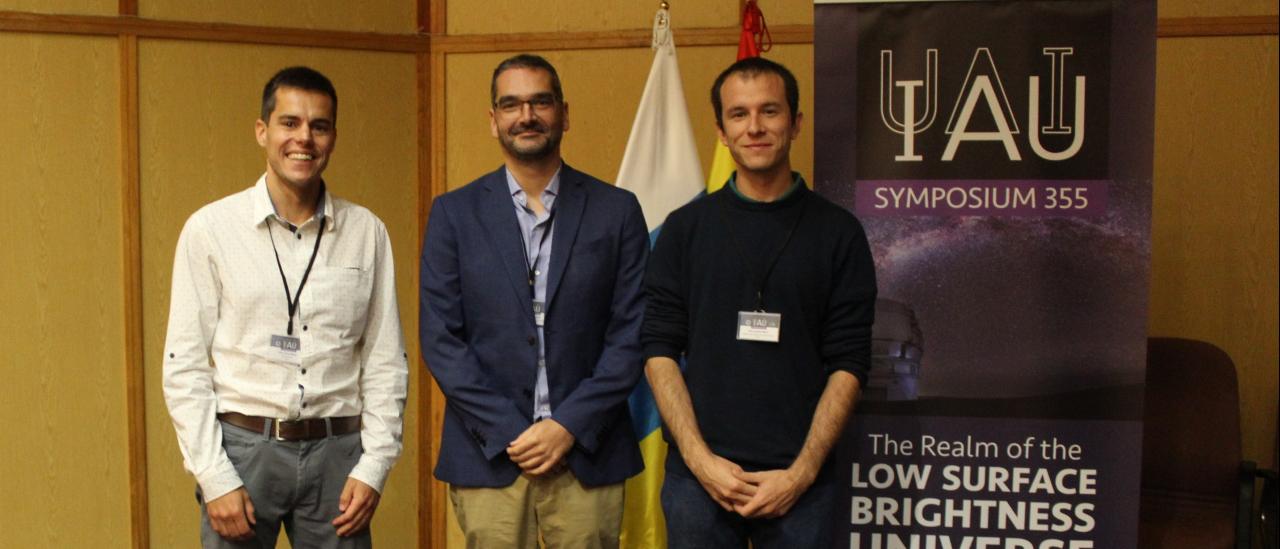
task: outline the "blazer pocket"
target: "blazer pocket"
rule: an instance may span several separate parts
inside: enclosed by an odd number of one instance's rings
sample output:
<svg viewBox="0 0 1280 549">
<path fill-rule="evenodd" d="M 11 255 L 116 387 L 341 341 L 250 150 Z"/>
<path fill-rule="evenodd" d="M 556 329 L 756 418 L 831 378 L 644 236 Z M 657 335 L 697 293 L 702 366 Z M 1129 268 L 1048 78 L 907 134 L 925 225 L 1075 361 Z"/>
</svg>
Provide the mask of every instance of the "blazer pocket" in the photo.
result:
<svg viewBox="0 0 1280 549">
<path fill-rule="evenodd" d="M 606 237 L 604 238 L 599 238 L 585 242 L 580 242 L 576 243 L 573 249 L 573 257 L 580 257 L 607 253 L 611 248 L 613 243 L 612 239 Z"/>
</svg>

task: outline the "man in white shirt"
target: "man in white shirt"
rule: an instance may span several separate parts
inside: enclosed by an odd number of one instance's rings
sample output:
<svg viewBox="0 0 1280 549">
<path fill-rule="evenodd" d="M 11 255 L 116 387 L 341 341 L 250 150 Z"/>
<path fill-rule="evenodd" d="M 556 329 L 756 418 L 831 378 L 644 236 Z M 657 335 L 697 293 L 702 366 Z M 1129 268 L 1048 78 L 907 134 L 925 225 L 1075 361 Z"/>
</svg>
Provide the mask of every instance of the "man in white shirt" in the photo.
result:
<svg viewBox="0 0 1280 549">
<path fill-rule="evenodd" d="M 385 225 L 367 209 L 328 194 L 322 175 L 335 145 L 337 96 L 327 77 L 305 66 L 282 69 L 264 87 L 261 117 L 255 124 L 256 139 L 266 152 L 267 170 L 254 186 L 200 208 L 185 224 L 176 249 L 162 385 L 187 470 L 195 476 L 201 503 L 203 547 L 275 547 L 282 523 L 294 547 L 371 547 L 369 525 L 389 472 L 400 453 L 407 380 L 407 360 L 398 316 L 391 247 Z"/>
</svg>

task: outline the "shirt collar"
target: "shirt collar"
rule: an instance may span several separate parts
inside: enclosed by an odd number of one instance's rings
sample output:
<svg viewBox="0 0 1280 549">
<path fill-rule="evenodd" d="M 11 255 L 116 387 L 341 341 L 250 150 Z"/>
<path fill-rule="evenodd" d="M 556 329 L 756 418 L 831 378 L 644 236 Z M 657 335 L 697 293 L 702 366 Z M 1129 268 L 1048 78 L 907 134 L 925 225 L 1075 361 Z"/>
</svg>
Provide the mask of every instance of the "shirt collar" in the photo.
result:
<svg viewBox="0 0 1280 549">
<path fill-rule="evenodd" d="M 263 225 L 269 220 L 278 216 L 269 194 L 266 182 L 266 174 L 264 173 L 255 184 L 250 193 L 253 206 L 253 223 L 255 227 Z M 313 220 L 325 219 L 326 231 L 335 230 L 337 224 L 334 214 L 334 205 L 326 186 L 322 182 L 322 190 L 320 199 L 322 204 Z M 278 218 L 283 222 L 287 222 L 282 218 Z"/>
<path fill-rule="evenodd" d="M 504 168 L 504 171 L 509 192 L 514 197 L 522 197 L 524 193 L 522 188 L 509 170 Z M 563 163 L 553 175 L 544 191 L 544 195 L 549 194 L 552 196 L 557 196 L 559 191 L 560 183 L 560 175 L 563 167 Z"/>
<path fill-rule="evenodd" d="M 804 184 L 804 180 L 800 173 L 793 171 L 792 173 L 793 183 L 784 193 L 774 200 L 774 202 L 783 200 L 787 198 L 797 190 L 800 186 Z M 737 172 L 733 171 L 727 183 L 727 184 L 733 192 L 738 198 L 750 203 L 764 203 L 747 196 L 741 192 L 736 184 L 736 178 Z"/>
</svg>

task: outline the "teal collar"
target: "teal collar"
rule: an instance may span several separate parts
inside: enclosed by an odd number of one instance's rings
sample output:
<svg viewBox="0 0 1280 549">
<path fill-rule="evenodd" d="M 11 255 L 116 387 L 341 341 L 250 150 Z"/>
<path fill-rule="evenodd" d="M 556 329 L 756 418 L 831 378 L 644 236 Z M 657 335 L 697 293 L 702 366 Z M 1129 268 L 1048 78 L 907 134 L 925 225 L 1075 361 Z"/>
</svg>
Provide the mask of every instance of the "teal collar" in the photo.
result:
<svg viewBox="0 0 1280 549">
<path fill-rule="evenodd" d="M 736 184 L 736 171 L 734 171 L 728 180 L 727 185 L 739 199 L 749 203 L 763 203 L 763 202 L 747 196 L 740 191 Z M 804 179 L 799 172 L 792 172 L 793 181 L 792 185 L 780 196 L 773 201 L 780 201 L 786 199 L 796 191 L 800 186 L 804 185 Z"/>
</svg>

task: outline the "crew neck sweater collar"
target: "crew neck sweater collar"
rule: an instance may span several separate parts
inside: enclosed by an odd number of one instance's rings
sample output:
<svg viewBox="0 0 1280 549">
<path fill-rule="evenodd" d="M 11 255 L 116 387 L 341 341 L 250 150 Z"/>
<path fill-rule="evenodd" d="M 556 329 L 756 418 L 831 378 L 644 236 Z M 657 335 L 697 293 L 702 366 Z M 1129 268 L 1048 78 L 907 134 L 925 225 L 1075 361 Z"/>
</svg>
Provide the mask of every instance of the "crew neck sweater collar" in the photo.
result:
<svg viewBox="0 0 1280 549">
<path fill-rule="evenodd" d="M 733 173 L 725 185 L 732 193 L 727 193 L 729 202 L 736 206 L 754 210 L 769 210 L 785 208 L 798 202 L 809 192 L 801 173 L 792 171 L 793 184 L 780 196 L 776 200 L 768 202 L 758 201 L 747 196 L 740 191 L 736 183 L 736 172 Z"/>
</svg>

